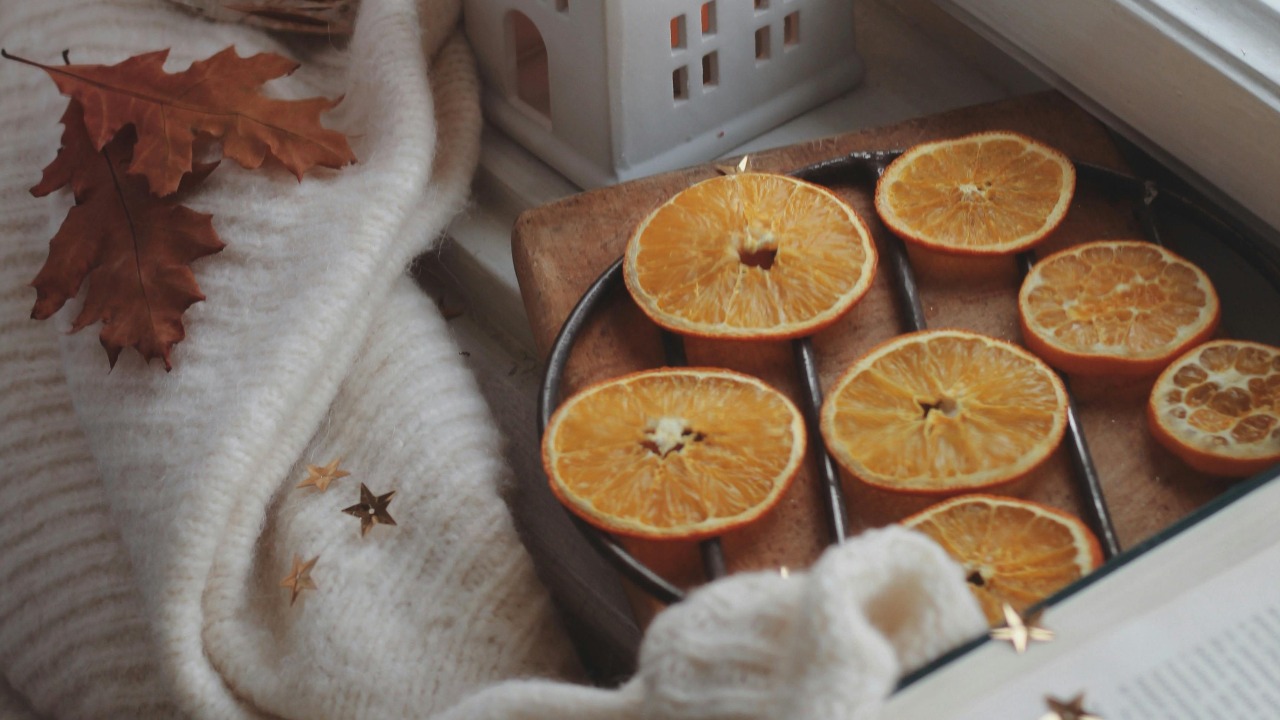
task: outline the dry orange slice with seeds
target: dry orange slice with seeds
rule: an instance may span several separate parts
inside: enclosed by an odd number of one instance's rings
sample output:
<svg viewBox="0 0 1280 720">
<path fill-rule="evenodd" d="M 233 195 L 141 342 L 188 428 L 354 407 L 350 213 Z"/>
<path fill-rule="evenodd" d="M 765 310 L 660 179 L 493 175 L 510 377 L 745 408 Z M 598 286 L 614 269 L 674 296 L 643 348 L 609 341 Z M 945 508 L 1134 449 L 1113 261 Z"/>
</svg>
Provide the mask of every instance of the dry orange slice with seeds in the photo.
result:
<svg viewBox="0 0 1280 720">
<path fill-rule="evenodd" d="M 1204 344 L 1174 360 L 1154 383 L 1148 406 L 1149 427 L 1157 441 L 1192 467 L 1209 474 L 1231 477 L 1242 477 L 1258 473 L 1280 462 L 1280 348 L 1258 343 L 1234 340 L 1220 340 Z"/>
<path fill-rule="evenodd" d="M 963 567 L 971 589 L 990 623 L 995 626 L 1003 621 L 1002 604 L 1007 602 L 1020 613 L 1096 569 L 1102 562 L 1101 549 L 1095 536 L 1079 518 L 1052 507 L 1020 499 L 977 494 L 960 496 L 932 506 L 903 520 L 901 524 L 927 534 Z"/>
<path fill-rule="evenodd" d="M 543 437 L 542 458 L 554 494 L 571 510 L 599 528 L 626 535 L 662 539 L 695 539 L 716 535 L 754 520 L 774 506 L 799 469 L 805 453 L 806 439 L 802 415 L 788 398 L 756 377 L 714 368 L 665 368 L 632 374 L 593 385 L 567 399 L 553 415 Z"/>
<path fill-rule="evenodd" d="M 998 131 L 915 145 L 888 166 L 875 187 L 876 210 L 886 226 L 905 240 L 941 252 L 970 255 L 1009 254 L 1029 249 L 1053 231 L 1066 215 L 1075 189 L 1075 170 L 1070 160 L 1057 150 L 1017 133 Z"/>
<path fill-rule="evenodd" d="M 871 485 L 891 490 L 919 493 L 951 493 L 996 485 L 1020 479 L 1044 462 L 1059 444 L 1065 430 L 1067 399 L 1061 379 L 1052 369 L 1024 349 L 1003 341 L 962 330 L 931 330 L 896 337 L 876 347 L 854 363 L 836 383 L 822 406 L 821 430 L 829 450 L 847 471 Z"/>
<path fill-rule="evenodd" d="M 878 263 L 875 248 L 867 227 L 852 208 L 825 188 L 783 175 L 743 172 L 704 180 L 674 195 L 644 219 L 630 238 L 624 258 L 624 282 L 640 308 L 660 326 L 679 333 L 706 337 L 752 339 L 782 339 L 808 335 L 835 322 L 869 290 Z"/>
<path fill-rule="evenodd" d="M 1190 262 L 1157 245 L 1143 241 L 1117 240 L 1086 243 L 1039 260 L 1024 280 L 1017 301 L 1026 346 L 1053 366 L 1070 373 L 1086 374 L 1152 375 L 1163 369 L 1176 356 L 1211 337 L 1217 326 L 1220 314 L 1218 297 L 1207 275 Z"/>
</svg>

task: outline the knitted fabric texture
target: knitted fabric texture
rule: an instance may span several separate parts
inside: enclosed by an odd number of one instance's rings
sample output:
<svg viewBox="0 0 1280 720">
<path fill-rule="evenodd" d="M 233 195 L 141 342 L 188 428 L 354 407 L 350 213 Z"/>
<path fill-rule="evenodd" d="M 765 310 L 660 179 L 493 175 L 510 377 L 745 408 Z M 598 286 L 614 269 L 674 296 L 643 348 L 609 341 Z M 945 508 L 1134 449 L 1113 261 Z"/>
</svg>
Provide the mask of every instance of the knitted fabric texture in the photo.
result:
<svg viewBox="0 0 1280 720">
<path fill-rule="evenodd" d="M 740 573 L 706 586 L 656 617 L 642 642 L 638 675 L 615 692 L 542 681 L 508 682 L 475 695 L 445 715 L 448 720 L 479 718 L 526 720 L 572 717 L 582 720 L 771 720 L 791 718 L 838 718 L 861 720 L 875 718 L 899 677 L 983 630 L 986 624 L 956 564 L 934 543 L 914 531 L 894 527 L 868 532 L 826 552 L 812 569 L 783 576 L 775 572 Z"/>
<path fill-rule="evenodd" d="M 456 31 L 460 0 L 364 0 L 350 46 L 275 37 L 244 26 L 213 23 L 159 0 L 0 2 L 0 44 L 13 53 L 51 62 L 68 47 L 73 62 L 113 64 L 142 51 L 171 47 L 170 71 L 233 44 L 242 56 L 269 50 L 303 61 L 301 70 L 268 86 L 279 97 L 346 96 L 323 121 L 349 135 L 360 163 L 338 171 L 316 171 L 299 183 L 278 166 L 250 172 L 225 162 L 186 203 L 210 214 L 228 248 L 194 265 L 206 300 L 186 312 L 187 339 L 175 349 L 170 374 L 127 349 L 110 372 L 94 327 L 68 336 L 72 307 L 43 323 L 29 320 L 33 279 L 71 199 L 63 195 L 35 199 L 27 192 L 58 147 L 63 99 L 43 72 L 13 62 L 1 62 L 0 229 L 0 713 L 7 717 L 97 718 L 760 717 L 795 711 L 872 712 L 899 672 L 979 631 L 982 621 L 959 572 L 931 542 L 902 530 L 873 534 L 830 552 L 810 574 L 741 576 L 711 586 L 659 617 L 645 642 L 641 673 L 619 691 L 574 686 L 575 661 L 498 493 L 510 474 L 496 451 L 502 442 L 440 314 L 403 271 L 461 208 L 478 153 L 480 121 L 473 59 Z M 366 538 L 341 508 L 357 503 L 360 482 L 379 494 L 394 490 L 395 527 L 376 526 Z M 280 584 L 295 556 L 319 558 L 311 575 L 318 586 L 293 604 Z M 306 469 L 339 458 L 350 473 L 324 492 L 296 487 Z"/>
<path fill-rule="evenodd" d="M 459 3 L 432 3 L 420 20 L 417 5 L 401 0 L 368 0 L 348 51 L 321 41 L 289 47 L 256 29 L 208 22 L 167 2 L 10 2 L 3 6 L 1 44 L 15 54 L 54 58 L 67 46 L 75 63 L 112 63 L 146 50 L 172 46 L 170 70 L 234 44 L 242 56 L 266 49 L 305 61 L 292 77 L 272 82 L 267 91 L 287 97 L 346 95 L 324 122 L 349 134 L 360 163 L 336 172 L 314 172 L 299 183 L 279 167 L 250 172 L 225 162 L 188 202 L 212 215 L 227 248 L 194 268 L 207 299 L 187 312 L 188 338 L 175 349 L 171 374 L 126 350 L 111 372 L 92 329 L 66 337 L 67 311 L 45 324 L 29 320 L 33 278 L 68 200 L 35 199 L 25 192 L 58 147 L 58 118 L 65 102 L 42 72 L 12 62 L 0 63 L 4 102 L 3 191 L 3 448 L 0 661 L 9 684 L 43 715 L 92 718 L 184 714 L 199 717 L 405 717 L 430 715 L 484 684 L 511 676 L 564 674 L 574 661 L 496 492 L 505 472 L 492 451 L 500 441 L 439 314 L 403 271 L 461 207 L 479 149 L 478 89 L 470 53 L 457 34 L 419 28 L 456 28 Z M 380 493 L 396 490 L 392 511 L 400 525 L 360 537 L 357 521 L 339 512 L 358 501 L 359 481 Z M 319 558 L 312 575 L 319 588 L 291 607 L 280 584 L 295 554 Z M 307 466 L 339 458 L 352 474 L 322 492 L 296 488 Z"/>
</svg>

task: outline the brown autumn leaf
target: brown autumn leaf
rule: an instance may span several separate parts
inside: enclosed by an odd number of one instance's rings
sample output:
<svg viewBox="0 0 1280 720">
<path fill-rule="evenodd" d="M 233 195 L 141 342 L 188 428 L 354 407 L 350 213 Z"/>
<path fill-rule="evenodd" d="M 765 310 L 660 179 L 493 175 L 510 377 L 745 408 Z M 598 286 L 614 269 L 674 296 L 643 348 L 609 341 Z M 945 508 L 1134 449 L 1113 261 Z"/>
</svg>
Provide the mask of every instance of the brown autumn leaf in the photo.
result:
<svg viewBox="0 0 1280 720">
<path fill-rule="evenodd" d="M 99 151 L 85 129 L 82 106 L 72 99 L 63 115 L 62 146 L 31 193 L 39 197 L 69 185 L 76 203 L 51 241 L 48 258 L 32 283 L 38 295 L 31 317 L 47 319 L 80 291 L 81 284 L 89 284 L 83 306 L 73 323 L 72 333 L 101 320 L 100 340 L 113 367 L 123 347 L 135 347 L 148 361 L 159 356 L 170 370 L 170 350 L 185 334 L 181 318 L 187 307 L 204 298 L 188 265 L 196 259 L 219 252 L 224 246 L 213 229 L 210 215 L 195 212 L 169 199 L 158 199 L 149 192 L 145 181 L 124 172 L 132 159 L 135 137 L 132 128 L 119 133 Z M 188 177 L 191 182 L 200 181 L 215 165 L 198 165 Z"/>
<path fill-rule="evenodd" d="M 94 148 L 101 151 L 125 126 L 134 125 L 137 137 L 128 171 L 145 177 L 153 193 L 162 197 L 176 191 L 183 176 L 193 169 L 193 144 L 198 134 L 222 140 L 222 153 L 248 169 L 258 168 L 269 154 L 299 178 L 315 165 L 336 169 L 356 161 L 344 134 L 322 127 L 319 115 L 341 102 L 320 97 L 297 100 L 270 99 L 259 92 L 264 82 L 291 74 L 299 64 L 277 54 L 263 53 L 242 59 L 231 46 L 207 59 L 194 62 L 185 72 L 167 73 L 162 69 L 169 50 L 145 53 L 112 65 L 81 65 L 49 66 L 19 58 L 12 58 L 44 69 L 64 94 L 79 102 L 84 110 L 84 123 Z"/>
</svg>

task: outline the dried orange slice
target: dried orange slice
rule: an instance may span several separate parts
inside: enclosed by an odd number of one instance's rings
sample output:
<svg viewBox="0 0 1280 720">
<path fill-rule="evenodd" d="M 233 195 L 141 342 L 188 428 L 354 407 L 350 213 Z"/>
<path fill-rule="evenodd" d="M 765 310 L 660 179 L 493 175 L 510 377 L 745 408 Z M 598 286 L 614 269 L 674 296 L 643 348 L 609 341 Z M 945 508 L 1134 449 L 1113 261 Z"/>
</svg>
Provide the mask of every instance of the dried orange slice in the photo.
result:
<svg viewBox="0 0 1280 720">
<path fill-rule="evenodd" d="M 1218 298 L 1209 278 L 1195 265 L 1162 247 L 1144 241 L 1118 240 L 1086 243 L 1041 259 L 1026 276 L 1017 300 L 1025 345 L 1049 364 L 1067 372 L 1085 374 L 1152 375 L 1166 367 L 1171 359 L 1211 337 L 1217 326 L 1220 312 Z"/>
<path fill-rule="evenodd" d="M 757 378 L 726 370 L 710 368 L 666 368 L 632 374 L 593 385 L 567 399 L 554 414 L 543 436 L 542 457 L 554 493 L 569 509 L 600 528 L 626 535 L 653 538 L 705 538 L 750 522 L 772 508 L 797 472 L 804 456 L 806 439 L 802 415 L 787 397 Z"/>
<path fill-rule="evenodd" d="M 1096 569 L 1103 560 L 1097 538 L 1080 519 L 1057 509 L 1027 500 L 976 494 L 956 497 L 930 507 L 903 520 L 901 524 L 927 534 L 963 567 L 971 589 L 991 624 L 1003 622 L 1002 604 L 1006 602 L 1021 612 Z"/>
<path fill-rule="evenodd" d="M 921 493 L 951 493 L 1010 482 L 1026 475 L 1047 459 L 1059 443 L 1065 430 L 1067 400 L 1062 382 L 1053 370 L 1019 346 L 962 330 L 933 330 L 899 336 L 883 343 L 855 362 L 836 383 L 822 407 L 821 430 L 829 450 L 845 469 L 868 484 L 891 490 Z"/>
<path fill-rule="evenodd" d="M 1063 153 L 1019 134 L 1001 131 L 980 133 L 953 139 L 924 143 L 910 148 L 890 164 L 877 183 L 875 198 L 876 210 L 887 227 L 904 239 L 937 251 L 958 254 L 986 255 L 1015 253 L 1032 247 L 1054 230 L 1065 216 L 1075 190 L 1075 169 Z"/>
<path fill-rule="evenodd" d="M 1246 341 L 1220 340 L 1207 343 L 1174 360 L 1155 382 L 1148 406 L 1149 427 L 1157 441 L 1192 467 L 1209 474 L 1231 477 L 1242 477 L 1258 473 L 1280 462 L 1280 348 Z"/>
<path fill-rule="evenodd" d="M 826 189 L 794 178 L 774 174 L 745 172 L 708 179 L 677 193 L 644 219 L 631 237 L 624 257 L 624 283 L 641 309 L 660 326 L 682 334 L 722 338 L 780 339 L 808 335 L 835 322 L 869 290 L 878 259 L 870 234 L 854 210 Z"/>
</svg>

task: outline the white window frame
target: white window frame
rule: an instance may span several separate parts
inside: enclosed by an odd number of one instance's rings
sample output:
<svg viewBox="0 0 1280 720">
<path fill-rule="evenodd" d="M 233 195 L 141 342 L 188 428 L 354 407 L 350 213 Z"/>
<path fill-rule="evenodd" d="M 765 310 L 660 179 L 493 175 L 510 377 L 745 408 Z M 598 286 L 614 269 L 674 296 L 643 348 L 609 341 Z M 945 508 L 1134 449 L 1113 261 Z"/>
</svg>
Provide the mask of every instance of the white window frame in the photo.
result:
<svg viewBox="0 0 1280 720">
<path fill-rule="evenodd" d="M 934 0 L 938 4 L 1177 171 L 1242 220 L 1274 238 L 1280 229 L 1280 0 Z"/>
</svg>

